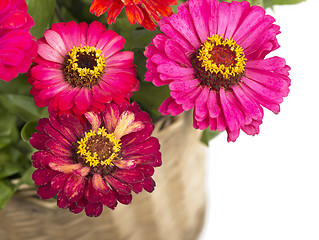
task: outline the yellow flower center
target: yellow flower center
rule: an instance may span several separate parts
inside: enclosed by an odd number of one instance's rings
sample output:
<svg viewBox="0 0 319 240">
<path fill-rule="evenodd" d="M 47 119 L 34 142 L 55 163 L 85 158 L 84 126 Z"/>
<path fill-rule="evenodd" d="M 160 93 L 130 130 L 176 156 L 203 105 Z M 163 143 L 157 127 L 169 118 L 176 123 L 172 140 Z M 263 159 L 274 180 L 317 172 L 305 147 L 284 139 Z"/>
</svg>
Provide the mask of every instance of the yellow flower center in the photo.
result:
<svg viewBox="0 0 319 240">
<path fill-rule="evenodd" d="M 245 55 L 242 48 L 233 40 L 231 38 L 225 39 L 220 35 L 211 35 L 207 40 L 199 49 L 196 53 L 192 58 L 192 64 L 194 68 L 195 72 L 195 76 L 200 80 L 202 85 L 218 90 L 222 87 L 226 89 L 230 89 L 233 85 L 238 83 L 245 70 Z"/>
<path fill-rule="evenodd" d="M 66 81 L 71 85 L 75 87 L 86 87 L 90 88 L 99 82 L 101 76 L 104 72 L 105 66 L 105 57 L 99 49 L 94 47 L 84 46 L 81 45 L 80 47 L 75 47 L 68 53 L 63 69 L 64 76 Z"/>
<path fill-rule="evenodd" d="M 77 152 L 83 160 L 84 163 L 89 164 L 90 167 L 109 166 L 113 166 L 112 161 L 118 157 L 118 153 L 121 149 L 121 145 L 120 140 L 116 139 L 113 133 L 108 134 L 105 128 L 103 127 L 98 129 L 98 131 L 90 130 L 90 132 L 86 132 L 84 137 L 80 139 L 77 143 L 78 143 Z"/>
</svg>

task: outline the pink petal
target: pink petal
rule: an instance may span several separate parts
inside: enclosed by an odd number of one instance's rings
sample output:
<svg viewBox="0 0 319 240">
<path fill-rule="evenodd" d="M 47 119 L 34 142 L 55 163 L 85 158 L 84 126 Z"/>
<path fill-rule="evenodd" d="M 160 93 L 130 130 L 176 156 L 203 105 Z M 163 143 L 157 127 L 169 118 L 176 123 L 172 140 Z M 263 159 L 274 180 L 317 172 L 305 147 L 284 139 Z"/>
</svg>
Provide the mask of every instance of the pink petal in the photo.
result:
<svg viewBox="0 0 319 240">
<path fill-rule="evenodd" d="M 238 86 L 234 86 L 233 89 L 233 91 L 238 100 L 241 104 L 243 109 L 245 110 L 245 114 L 255 119 L 262 119 L 263 115 L 263 114 L 260 110 L 260 108 L 258 104 L 252 99 L 247 95 L 245 93 L 242 89 L 242 88 Z"/>
<path fill-rule="evenodd" d="M 199 0 L 197 1 L 189 1 L 189 6 L 191 17 L 198 35 L 202 43 L 206 41 L 209 36 L 208 22 L 209 20 L 209 11 L 207 11 L 207 10 L 209 6 L 205 0 Z"/>
<path fill-rule="evenodd" d="M 44 37 L 49 45 L 59 53 L 62 57 L 66 57 L 68 53 L 67 52 L 65 45 L 60 35 L 56 32 L 52 30 L 46 30 L 44 33 Z"/>
<path fill-rule="evenodd" d="M 103 53 L 105 58 L 109 58 L 110 57 L 114 54 L 118 52 L 122 49 L 123 49 L 125 43 L 125 39 L 121 36 L 116 36 L 105 44 L 103 48 L 99 48 Z M 103 42 L 103 38 L 102 38 L 97 45 L 98 47 L 99 45 L 102 40 Z M 107 30 L 110 31 L 112 30 Z"/>
<path fill-rule="evenodd" d="M 181 4 L 178 8 L 178 14 L 172 14 L 168 20 L 173 27 L 186 39 L 187 39 L 190 44 L 196 49 L 198 49 L 199 48 L 201 44 L 199 39 L 198 38 L 197 34 L 192 21 L 190 13 L 186 5 Z"/>
<path fill-rule="evenodd" d="M 91 97 L 92 99 L 91 91 L 89 89 L 85 88 L 81 88 L 77 95 L 75 96 L 74 101 L 74 102 L 78 109 L 84 112 L 87 111 L 91 104 Z"/>
<path fill-rule="evenodd" d="M 166 34 L 172 39 L 178 43 L 187 51 L 195 51 L 194 47 L 191 44 L 191 43 L 186 40 L 182 34 L 169 24 L 164 24 L 160 26 L 160 30 Z M 164 18 L 163 18 L 161 22 L 164 22 Z"/>
<path fill-rule="evenodd" d="M 192 68 L 188 68 L 182 67 L 176 64 L 170 63 L 166 63 L 168 64 L 162 64 L 157 67 L 157 71 L 171 77 L 175 77 L 188 76 L 194 74 L 194 69 Z"/>
<path fill-rule="evenodd" d="M 185 55 L 185 50 L 177 43 L 174 40 L 168 39 L 165 45 L 165 52 L 168 57 L 174 61 L 181 64 L 183 66 L 191 68 L 192 66 L 190 60 L 190 58 Z"/>
<path fill-rule="evenodd" d="M 220 35 L 225 36 L 225 33 L 229 24 L 230 10 L 230 4 L 226 2 L 222 2 L 224 3 L 220 3 L 219 8 L 218 23 L 217 34 Z"/>
<path fill-rule="evenodd" d="M 230 15 L 229 17 L 230 21 L 227 27 L 226 34 L 225 32 L 224 38 L 228 38 L 233 36 L 234 32 L 235 32 L 243 14 L 250 8 L 250 6 L 248 2 L 242 2 L 232 1 L 230 4 Z"/>
<path fill-rule="evenodd" d="M 165 100 L 164 101 L 160 106 L 158 110 L 163 115 L 167 115 L 172 114 L 170 115 L 174 116 L 178 115 L 184 111 L 184 110 L 181 104 L 177 104 L 175 100 L 171 97 L 170 97 Z"/>
<path fill-rule="evenodd" d="M 202 91 L 198 97 L 195 102 L 194 115 L 196 119 L 200 121 L 201 120 L 205 119 L 208 114 L 208 110 L 207 105 L 208 98 L 210 94 L 210 90 L 208 87 L 204 87 L 203 89 L 202 87 Z"/>
<path fill-rule="evenodd" d="M 87 45 L 95 47 L 98 41 L 101 37 L 104 32 L 106 31 L 106 26 L 101 23 L 97 21 L 93 21 L 89 26 L 87 32 Z"/>
<path fill-rule="evenodd" d="M 217 98 L 217 93 L 213 90 L 212 89 L 209 93 L 208 99 L 207 102 L 207 107 L 209 115 L 212 118 L 216 118 L 220 113 L 221 112 L 220 105 Z"/>
<path fill-rule="evenodd" d="M 241 43 L 243 39 L 247 36 L 249 36 L 249 33 L 255 29 L 258 24 L 262 21 L 265 15 L 265 10 L 262 8 L 258 6 L 251 6 L 248 14 L 243 21 L 239 27 L 238 25 L 238 28 L 233 36 L 233 39 L 239 44 Z"/>
<path fill-rule="evenodd" d="M 237 116 L 235 114 L 233 110 L 233 106 L 232 105 L 227 98 L 225 91 L 222 87 L 220 90 L 220 99 L 222 108 L 225 118 L 227 125 L 231 131 L 234 131 L 240 128 L 240 127 L 237 120 Z"/>
<path fill-rule="evenodd" d="M 64 56 L 63 58 L 57 51 L 47 44 L 42 43 L 38 45 L 38 54 L 43 58 L 49 61 L 52 61 L 61 64 L 63 64 L 64 60 Z"/>
<path fill-rule="evenodd" d="M 5 49 L 1 49 L 0 54 L 0 61 L 3 65 L 4 64 L 12 66 L 16 66 L 20 64 L 24 59 L 24 55 L 22 51 L 18 49 L 14 48 L 9 48 Z"/>
</svg>

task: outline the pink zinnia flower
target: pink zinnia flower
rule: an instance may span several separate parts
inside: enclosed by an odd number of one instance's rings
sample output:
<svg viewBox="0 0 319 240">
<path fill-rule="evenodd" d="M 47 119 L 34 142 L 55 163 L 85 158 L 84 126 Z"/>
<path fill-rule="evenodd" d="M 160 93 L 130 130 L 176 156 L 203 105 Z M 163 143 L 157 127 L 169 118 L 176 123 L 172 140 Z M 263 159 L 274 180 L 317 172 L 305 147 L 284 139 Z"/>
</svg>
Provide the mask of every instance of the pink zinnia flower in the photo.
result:
<svg viewBox="0 0 319 240">
<path fill-rule="evenodd" d="M 128 101 L 133 91 L 139 90 L 139 82 L 136 77 L 136 69 L 133 63 L 134 53 L 129 51 L 120 51 L 123 47 L 125 43 L 125 39 L 111 30 L 106 30 L 106 27 L 100 23 L 95 21 L 89 25 L 84 22 L 77 25 L 74 21 L 66 23 L 57 23 L 52 25 L 50 29 L 45 31 L 44 37 L 38 40 L 39 47 L 38 51 L 38 55 L 34 60 L 35 63 L 28 74 L 28 81 L 33 85 L 31 92 L 38 107 L 49 106 L 49 111 L 56 111 L 60 114 L 64 112 L 70 112 L 79 115 L 83 114 L 88 111 L 100 111 L 104 108 L 104 104 L 111 101 L 118 103 Z"/>
<path fill-rule="evenodd" d="M 5 1 L 1 0 L 0 7 L 0 80 L 9 81 L 18 76 L 19 73 L 26 73 L 32 62 L 32 58 L 36 56 L 37 48 L 36 42 L 29 32 L 30 28 L 34 25 L 34 21 L 27 12 L 27 6 L 24 0 L 17 0 Z"/>
<path fill-rule="evenodd" d="M 226 130 L 228 134 L 228 141 L 235 141 L 239 135 L 240 129 L 250 135 L 259 134 L 259 126 L 262 122 L 263 116 L 262 106 L 278 114 L 280 110 L 279 105 L 288 94 L 290 84 L 289 73 L 290 67 L 286 65 L 285 60 L 279 57 L 273 57 L 265 59 L 266 55 L 279 47 L 276 37 L 280 32 L 278 26 L 274 24 L 274 18 L 265 14 L 264 9 L 258 6 L 250 6 L 248 2 L 235 2 L 229 3 L 216 0 L 191 0 L 179 5 L 177 14 L 162 19 L 159 23 L 162 34 L 157 34 L 145 51 L 148 71 L 145 78 L 146 81 L 152 81 L 156 86 L 169 85 L 171 96 L 163 102 L 158 110 L 164 115 L 177 115 L 184 111 L 194 108 L 193 117 L 193 126 L 202 130 L 209 126 L 212 131 L 221 131 Z"/>
<path fill-rule="evenodd" d="M 117 206 L 117 202 L 124 204 L 129 204 L 133 198 L 131 192 L 139 193 L 144 189 L 149 192 L 154 191 L 155 183 L 152 178 L 154 167 L 161 166 L 161 159 L 160 146 L 157 138 L 150 136 L 153 130 L 153 125 L 149 116 L 146 112 L 141 111 L 137 104 L 133 103 L 129 105 L 123 104 L 119 106 L 111 103 L 106 105 L 105 111 L 99 113 L 89 112 L 85 114 L 87 121 L 83 123 L 69 113 L 60 116 L 52 112 L 49 118 L 41 119 L 36 128 L 38 132 L 33 134 L 30 140 L 31 145 L 39 150 L 32 155 L 33 165 L 37 169 L 33 174 L 33 179 L 38 187 L 38 194 L 41 199 L 48 199 L 57 195 L 57 205 L 61 208 L 69 208 L 70 212 L 78 213 L 85 209 L 87 216 L 99 216 L 103 209 L 103 205 L 113 209 Z"/>
</svg>

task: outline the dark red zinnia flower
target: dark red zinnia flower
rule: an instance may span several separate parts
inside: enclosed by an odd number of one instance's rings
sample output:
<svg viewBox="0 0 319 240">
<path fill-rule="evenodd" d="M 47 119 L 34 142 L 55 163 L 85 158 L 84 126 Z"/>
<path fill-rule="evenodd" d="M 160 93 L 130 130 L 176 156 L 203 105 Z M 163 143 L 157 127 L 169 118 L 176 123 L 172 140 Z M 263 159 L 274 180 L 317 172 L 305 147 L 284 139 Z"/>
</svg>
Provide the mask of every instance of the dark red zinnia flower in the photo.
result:
<svg viewBox="0 0 319 240">
<path fill-rule="evenodd" d="M 125 8 L 127 17 L 130 23 L 133 24 L 136 22 L 141 25 L 145 28 L 149 30 L 156 30 L 156 25 L 153 21 L 158 22 L 162 16 L 171 16 L 172 12 L 170 5 L 174 5 L 178 4 L 178 0 L 114 0 L 94 0 L 90 8 L 91 13 L 96 14 L 94 15 L 99 16 L 104 13 L 108 10 L 107 19 L 107 23 L 110 24 L 115 22 L 115 20 L 125 6 Z"/>
<path fill-rule="evenodd" d="M 32 155 L 33 165 L 37 169 L 33 174 L 33 179 L 38 187 L 38 194 L 41 199 L 48 199 L 57 195 L 57 205 L 61 208 L 67 208 L 74 213 L 78 213 L 85 209 L 87 216 L 100 216 L 104 205 L 114 210 L 118 203 L 129 204 L 132 200 L 132 192 L 139 193 L 144 189 L 149 192 L 154 191 L 155 183 L 152 178 L 154 167 L 161 166 L 161 159 L 160 146 L 157 138 L 151 136 L 153 125 L 148 113 L 141 111 L 137 103 L 117 105 L 112 103 L 107 105 L 105 111 L 100 113 L 90 112 L 85 114 L 87 121 L 82 123 L 70 113 L 59 115 L 51 112 L 49 118 L 41 119 L 36 128 L 38 132 L 33 134 L 30 140 L 31 145 L 39 150 Z"/>
</svg>

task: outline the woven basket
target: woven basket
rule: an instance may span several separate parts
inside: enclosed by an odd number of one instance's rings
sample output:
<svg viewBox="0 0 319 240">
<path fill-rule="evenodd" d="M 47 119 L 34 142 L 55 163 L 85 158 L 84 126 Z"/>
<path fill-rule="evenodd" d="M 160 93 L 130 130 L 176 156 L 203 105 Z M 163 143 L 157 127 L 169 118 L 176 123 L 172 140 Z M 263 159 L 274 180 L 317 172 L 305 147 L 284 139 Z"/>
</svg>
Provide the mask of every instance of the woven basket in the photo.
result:
<svg viewBox="0 0 319 240">
<path fill-rule="evenodd" d="M 134 196 L 131 204 L 127 206 L 119 204 L 117 208 L 113 211 L 105 207 L 101 216 L 97 218 L 88 218 L 84 212 L 76 215 L 66 210 L 58 208 L 55 200 L 40 200 L 35 194 L 35 189 L 20 189 L 0 213 L 0 240 L 70 240 L 74 239 L 79 240 L 98 239 L 107 240 L 196 240 L 204 223 L 206 197 L 205 192 L 205 165 L 207 149 L 198 141 L 200 132 L 193 129 L 191 112 L 180 116 L 159 121 L 156 125 L 154 136 L 158 137 L 161 144 L 161 151 L 163 155 L 163 165 L 155 170 L 154 179 L 157 185 L 153 193 L 142 192 Z"/>
</svg>

